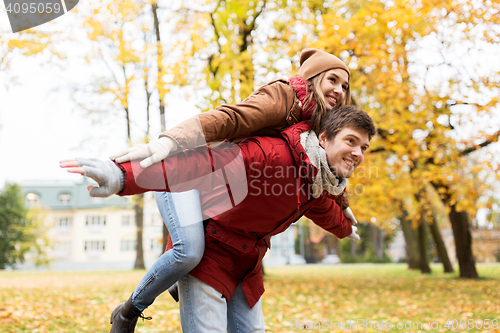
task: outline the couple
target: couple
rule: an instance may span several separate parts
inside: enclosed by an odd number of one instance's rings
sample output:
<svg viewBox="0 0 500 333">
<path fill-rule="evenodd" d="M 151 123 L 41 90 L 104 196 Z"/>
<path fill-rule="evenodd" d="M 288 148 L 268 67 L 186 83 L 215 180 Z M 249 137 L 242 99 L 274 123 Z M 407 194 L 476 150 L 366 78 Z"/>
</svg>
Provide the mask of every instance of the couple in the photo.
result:
<svg viewBox="0 0 500 333">
<path fill-rule="evenodd" d="M 158 140 L 146 146 L 132 147 L 125 156 L 116 158 L 117 163 L 92 160 L 75 160 L 62 162 L 61 166 L 95 179 L 100 187 L 91 189 L 92 196 L 127 195 L 149 191 L 176 191 L 199 190 L 179 194 L 155 193 L 160 211 L 173 239 L 168 249 L 150 269 L 128 301 L 120 305 L 112 314 L 112 332 L 133 332 L 137 319 L 156 297 L 178 280 L 183 332 L 264 332 L 264 325 L 260 298 L 264 290 L 261 269 L 261 260 L 270 244 L 270 236 L 280 233 L 301 216 L 305 215 L 338 237 L 357 237 L 349 219 L 355 220 L 348 210 L 342 212 L 342 198 L 347 179 L 361 162 L 375 130 L 372 120 L 366 113 L 345 103 L 349 96 L 349 72 L 344 63 L 334 56 L 318 50 L 306 49 L 301 54 L 299 75 L 288 80 L 275 81 L 259 89 L 243 102 L 234 106 L 222 106 L 201 116 L 195 121 L 189 120 L 168 132 Z M 192 131 L 199 126 L 208 142 L 226 138 L 235 139 L 250 135 L 268 135 L 276 137 L 252 137 L 232 146 L 215 148 L 200 147 L 171 154 L 177 147 L 198 146 L 201 137 Z M 231 203 L 229 210 L 221 209 L 228 196 Z M 140 163 L 126 161 L 149 157 Z"/>
</svg>

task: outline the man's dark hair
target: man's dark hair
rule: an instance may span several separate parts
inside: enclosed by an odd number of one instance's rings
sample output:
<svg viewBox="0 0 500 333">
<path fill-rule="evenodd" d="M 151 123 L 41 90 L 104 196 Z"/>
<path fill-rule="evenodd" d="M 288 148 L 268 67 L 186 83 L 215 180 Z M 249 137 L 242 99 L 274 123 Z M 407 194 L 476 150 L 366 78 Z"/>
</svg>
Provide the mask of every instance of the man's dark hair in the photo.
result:
<svg viewBox="0 0 500 333">
<path fill-rule="evenodd" d="M 333 140 L 337 134 L 339 132 L 344 128 L 348 127 L 356 129 L 368 134 L 369 140 L 376 134 L 376 128 L 370 116 L 364 111 L 352 105 L 343 105 L 328 112 L 321 125 L 320 133 L 325 131 L 326 138 L 329 140 Z"/>
</svg>

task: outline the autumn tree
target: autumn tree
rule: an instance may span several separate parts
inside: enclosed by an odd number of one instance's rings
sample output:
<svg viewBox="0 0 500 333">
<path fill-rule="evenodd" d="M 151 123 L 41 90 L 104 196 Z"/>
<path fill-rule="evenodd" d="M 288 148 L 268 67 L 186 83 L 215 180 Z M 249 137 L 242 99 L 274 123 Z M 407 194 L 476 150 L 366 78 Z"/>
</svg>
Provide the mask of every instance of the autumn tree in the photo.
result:
<svg viewBox="0 0 500 333">
<path fill-rule="evenodd" d="M 460 175 L 465 153 L 495 141 L 499 133 L 481 133 L 459 140 L 460 127 L 455 124 L 461 115 L 457 112 L 459 106 L 468 106 L 467 116 L 486 114 L 492 115 L 497 102 L 495 95 L 499 84 L 497 73 L 483 70 L 473 62 L 464 63 L 447 61 L 446 56 L 437 63 L 427 63 L 421 58 L 433 54 L 444 55 L 460 51 L 464 56 L 472 49 L 479 49 L 482 42 L 491 45 L 498 39 L 498 2 L 488 2 L 485 7 L 474 1 L 450 2 L 445 3 L 429 0 L 420 2 L 406 1 L 383 2 L 379 1 L 364 1 L 333 3 L 327 13 L 323 15 L 319 39 L 314 45 L 341 56 L 349 65 L 352 70 L 352 89 L 355 102 L 373 116 L 379 128 L 379 139 L 374 142 L 372 152 L 385 155 L 377 166 L 381 169 L 392 168 L 391 177 L 394 185 L 393 189 L 373 187 L 382 197 L 391 191 L 400 191 L 400 195 L 415 195 L 424 184 L 434 184 L 447 208 L 454 233 L 461 277 L 477 277 L 471 249 L 469 226 L 465 215 L 475 210 L 473 203 L 477 193 L 470 192 L 472 183 Z M 446 68 L 454 73 L 451 77 L 437 83 L 428 78 L 438 70 L 444 72 Z M 459 41 L 468 42 L 469 48 L 452 50 L 450 46 L 459 45 Z M 426 43 L 437 43 L 433 53 L 423 49 Z M 391 205 L 391 196 L 387 196 L 386 207 Z M 372 182 L 387 182 L 378 178 Z M 488 167 L 486 162 L 479 167 Z M 481 35 L 475 27 L 485 33 Z M 468 191 L 468 198 L 462 195 Z M 402 189 L 402 184 L 409 188 Z"/>
<path fill-rule="evenodd" d="M 443 265 L 443 271 L 446 273 L 450 273 L 454 272 L 452 264 L 438 225 L 440 220 L 438 210 L 439 210 L 438 205 L 442 208 L 442 204 L 437 200 L 437 196 L 430 193 L 429 186 L 426 190 L 425 198 L 430 201 L 425 212 L 429 222 L 429 226 L 432 237 L 436 246 L 436 250 Z"/>
<path fill-rule="evenodd" d="M 18 33 L 0 34 L 0 79 L 5 80 L 5 86 L 8 90 L 9 85 L 16 83 L 16 78 L 11 70 L 12 65 L 15 61 L 15 59 L 19 59 L 23 57 L 34 57 L 42 55 L 51 55 L 51 57 L 47 57 L 47 59 L 51 59 L 52 57 L 63 58 L 62 54 L 58 51 L 56 46 L 61 42 L 61 37 L 57 34 L 46 32 L 40 32 L 32 29 L 28 29 Z M 0 14 L 5 14 L 0 11 Z"/>
<path fill-rule="evenodd" d="M 351 68 L 353 101 L 372 115 L 379 127 L 379 136 L 365 165 L 374 165 L 378 171 L 375 178 L 369 174 L 355 177 L 350 184 L 367 190 L 360 195 L 355 195 L 353 202 L 360 220 L 375 223 L 380 227 L 390 227 L 394 217 L 400 215 L 398 202 L 403 198 L 414 198 L 427 184 L 434 184 L 448 210 L 453 229 L 459 230 L 456 216 L 452 212 L 474 212 L 474 198 L 462 198 L 471 182 L 460 177 L 460 166 L 466 155 L 495 141 L 499 133 L 479 133 L 473 137 L 457 138 L 461 128 L 455 124 L 462 115 L 456 111 L 459 105 L 468 105 L 468 115 L 490 112 L 497 102 L 495 97 L 480 101 L 471 99 L 471 92 L 482 93 L 488 91 L 494 96 L 498 85 L 498 78 L 483 72 L 465 79 L 464 73 L 477 68 L 472 64 L 456 64 L 445 60 L 439 63 L 425 63 L 420 60 L 427 54 L 421 50 L 427 42 L 438 41 L 440 54 L 446 54 L 455 43 L 447 33 L 454 24 L 462 27 L 459 40 L 475 40 L 479 32 L 466 26 L 498 26 L 497 3 L 489 1 L 485 11 L 473 1 L 441 3 L 435 0 L 382 2 L 365 0 L 341 2 L 321 1 L 264 1 L 252 2 L 215 0 L 193 2 L 174 9 L 179 18 L 174 33 L 178 39 L 169 49 L 167 62 L 158 11 L 162 9 L 161 3 L 139 3 L 119 2 L 124 11 L 118 20 L 106 20 L 106 25 L 138 25 L 146 9 L 150 12 L 148 28 L 142 27 L 132 34 L 115 33 L 96 26 L 89 30 L 98 37 L 112 41 L 123 76 L 120 89 L 112 91 L 120 107 L 127 111 L 131 83 L 141 79 L 146 90 L 145 96 L 148 104 L 154 86 L 159 93 L 160 113 L 166 85 L 193 85 L 205 98 L 200 109 L 209 110 L 219 105 L 238 102 L 245 98 L 259 85 L 282 74 L 293 74 L 297 67 L 298 54 L 302 48 L 312 46 L 340 56 Z M 427 79 L 435 69 L 442 71 L 444 65 L 451 69 L 464 68 L 449 80 L 445 77 L 446 88 Z M 418 202 L 414 199 L 408 217 L 412 221 L 422 221 L 422 209 L 414 209 Z M 154 31 L 154 37 L 146 43 L 138 42 L 139 31 Z M 492 29 L 493 33 L 485 32 L 483 40 L 487 45 L 495 41 L 497 31 Z M 461 243 L 459 233 L 455 235 L 458 252 L 471 247 Z M 157 78 L 150 82 L 136 72 L 137 68 Z M 159 67 L 142 65 L 151 56 Z M 461 267 L 466 267 L 472 256 L 468 254 L 460 262 Z M 474 277 L 473 269 L 461 270 L 461 275 Z M 136 11 L 130 11 L 129 6 L 136 6 Z M 109 4 L 110 11 L 118 5 Z"/>
<path fill-rule="evenodd" d="M 498 226 L 500 223 L 500 201 L 497 197 L 490 196 L 488 202 L 489 202 L 491 206 L 486 218 L 487 222 L 491 224 L 491 225 Z"/>
<path fill-rule="evenodd" d="M 108 96 L 108 102 L 103 109 L 107 111 L 116 110 L 121 113 L 126 125 L 126 136 L 129 146 L 134 143 L 132 135 L 132 118 L 133 106 L 132 99 L 143 99 L 136 112 L 143 115 L 146 120 L 146 125 L 140 136 L 145 143 L 149 140 L 149 117 L 151 97 L 156 86 L 156 78 L 150 69 L 156 61 L 153 45 L 150 38 L 151 24 L 148 8 L 149 4 L 143 1 L 129 0 L 111 1 L 95 3 L 91 4 L 92 11 L 86 18 L 84 26 L 93 47 L 93 53 L 88 56 L 89 61 L 101 60 L 106 66 L 109 71 L 106 75 L 99 78 L 96 92 L 104 97 Z M 144 194 L 133 196 L 137 232 L 136 241 L 136 257 L 134 268 L 139 269 L 144 269 L 143 240 L 143 218 Z"/>
<path fill-rule="evenodd" d="M 204 103 L 201 107 L 204 110 L 210 110 L 222 104 L 231 104 L 240 101 L 250 95 L 255 87 L 255 75 L 256 69 L 254 65 L 256 49 L 254 40 L 258 26 L 258 19 L 266 10 L 267 1 L 248 2 L 244 1 L 229 1 L 220 0 L 204 3 L 194 4 L 188 7 L 187 5 L 179 9 L 178 13 L 184 16 L 178 24 L 177 32 L 186 38 L 180 37 L 175 49 L 182 51 L 176 62 L 170 66 L 169 71 L 173 75 L 175 84 L 189 84 L 208 88 Z"/>
<path fill-rule="evenodd" d="M 499 68 L 482 68 L 481 63 L 474 62 L 474 53 L 498 43 L 500 36 L 498 13 L 500 8 L 499 2 L 487 2 L 483 5 L 470 0 L 470 2 L 454 2 L 441 9 L 441 24 L 437 30 L 441 59 L 441 63 L 431 65 L 429 71 L 451 70 L 455 74 L 448 78 L 447 85 L 436 86 L 431 83 L 426 83 L 422 101 L 427 105 L 428 113 L 420 144 L 420 155 L 414 161 L 419 178 L 429 181 L 438 191 L 446 207 L 452 227 L 456 246 L 456 253 L 460 268 L 460 277 L 478 278 L 472 251 L 472 244 L 470 215 L 475 215 L 477 200 L 489 185 L 474 176 L 482 171 L 497 171 L 488 160 L 478 161 L 473 167 L 468 166 L 468 155 L 497 141 L 500 134 L 499 130 L 491 127 L 481 131 L 479 124 L 475 124 L 476 130 L 469 135 L 463 136 L 463 124 L 470 119 L 493 118 L 498 107 L 498 99 L 495 95 L 499 92 L 500 85 Z M 460 54 L 463 61 L 455 62 L 456 54 Z M 468 50 L 457 48 L 460 44 L 469 46 Z M 451 32 L 447 26 L 453 26 L 455 31 Z"/>
<path fill-rule="evenodd" d="M 278 0 L 240 1 L 211 0 L 213 1 L 195 1 L 184 5 L 176 11 L 183 18 L 178 21 L 176 32 L 179 41 L 173 46 L 171 55 L 175 57 L 165 71 L 173 77 L 172 84 L 179 85 L 189 85 L 200 90 L 204 99 L 199 106 L 201 110 L 207 111 L 220 105 L 237 103 L 249 96 L 256 88 L 275 79 L 296 74 L 299 52 L 305 47 L 309 36 L 304 34 L 303 26 L 314 25 L 315 15 L 306 14 L 304 7 L 312 3 L 319 7 L 319 1 L 289 1 L 285 2 Z"/>
<path fill-rule="evenodd" d="M 48 247 L 48 241 L 43 224 L 43 219 L 37 218 L 41 215 L 39 209 L 35 207 L 30 211 L 25 206 L 25 200 L 20 186 L 16 184 L 6 183 L 4 187 L 0 192 L 0 270 L 9 267 L 15 268 L 17 264 L 22 263 L 28 258 L 38 266 L 46 265 L 50 262 L 47 251 Z"/>
<path fill-rule="evenodd" d="M 164 33 L 162 28 L 165 22 L 165 20 L 160 21 L 161 14 L 166 11 L 161 9 L 157 0 L 152 0 L 150 4 L 150 9 L 153 19 L 153 23 L 154 41 L 152 42 L 154 55 L 152 56 L 156 57 L 156 63 L 152 66 L 153 72 L 157 72 L 152 76 L 155 80 L 155 87 L 158 94 L 158 98 L 160 121 L 160 126 L 161 132 L 166 130 L 166 117 L 165 113 L 166 107 L 166 96 L 169 91 L 168 86 L 164 78 L 166 73 L 164 63 L 164 53 L 167 52 L 165 38 L 161 39 Z M 162 228 L 163 248 L 167 247 L 169 232 L 164 222 Z M 172 19 L 172 15 L 168 18 Z M 155 67 L 157 71 L 154 71 Z"/>
</svg>

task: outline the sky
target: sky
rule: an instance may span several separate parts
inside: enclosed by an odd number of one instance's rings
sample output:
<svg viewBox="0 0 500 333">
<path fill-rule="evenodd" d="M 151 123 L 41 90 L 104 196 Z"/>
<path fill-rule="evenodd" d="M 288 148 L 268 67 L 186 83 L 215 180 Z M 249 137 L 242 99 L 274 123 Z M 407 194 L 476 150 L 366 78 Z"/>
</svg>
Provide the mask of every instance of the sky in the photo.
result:
<svg viewBox="0 0 500 333">
<path fill-rule="evenodd" d="M 78 65 L 78 61 L 66 68 L 57 70 L 46 67 L 41 67 L 34 61 L 24 60 L 22 64 L 15 64 L 13 70 L 18 77 L 18 83 L 5 90 L 5 82 L 0 82 L 0 161 L 0 188 L 6 182 L 20 182 L 26 180 L 51 179 L 60 179 L 75 180 L 76 176 L 59 168 L 59 160 L 77 157 L 91 157 L 105 159 L 110 155 L 127 148 L 125 123 L 121 115 L 114 115 L 102 117 L 90 116 L 83 110 L 78 109 L 65 87 L 75 82 L 76 77 L 82 80 L 89 79 L 87 74 Z M 199 112 L 192 102 L 179 100 L 174 104 L 170 104 L 167 111 L 182 110 L 182 112 L 170 112 L 167 117 L 167 126 L 171 126 Z M 159 134 L 159 116 L 153 114 L 151 121 L 153 125 L 153 138 Z M 140 132 L 140 124 L 132 127 L 136 135 Z"/>
</svg>

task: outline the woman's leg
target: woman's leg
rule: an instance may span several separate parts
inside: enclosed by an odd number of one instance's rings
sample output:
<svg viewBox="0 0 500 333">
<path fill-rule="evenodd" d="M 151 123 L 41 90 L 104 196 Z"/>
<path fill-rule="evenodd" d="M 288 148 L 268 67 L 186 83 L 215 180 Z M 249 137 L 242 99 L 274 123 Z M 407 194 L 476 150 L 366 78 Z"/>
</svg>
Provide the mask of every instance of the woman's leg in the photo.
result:
<svg viewBox="0 0 500 333">
<path fill-rule="evenodd" d="M 141 311 L 154 302 L 155 298 L 166 290 L 182 277 L 192 270 L 199 262 L 203 256 L 204 248 L 204 234 L 199 192 L 195 190 L 179 193 L 156 192 L 155 197 L 160 213 L 172 239 L 173 244 L 173 248 L 163 254 L 153 265 L 148 271 L 139 284 L 132 295 L 132 304 Z"/>
</svg>

